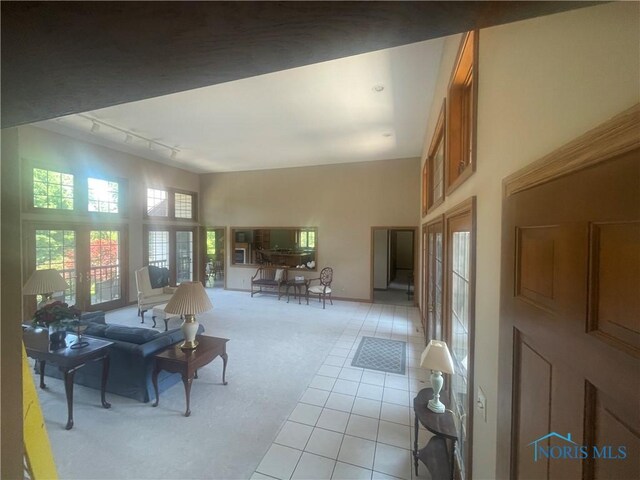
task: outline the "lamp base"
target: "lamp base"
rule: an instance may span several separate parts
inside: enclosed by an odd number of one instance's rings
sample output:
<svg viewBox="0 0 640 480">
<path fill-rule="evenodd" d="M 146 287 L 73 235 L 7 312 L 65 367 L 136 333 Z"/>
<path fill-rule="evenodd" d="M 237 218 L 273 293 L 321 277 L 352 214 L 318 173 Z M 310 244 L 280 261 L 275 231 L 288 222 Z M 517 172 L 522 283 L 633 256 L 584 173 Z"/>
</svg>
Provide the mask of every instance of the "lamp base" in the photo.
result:
<svg viewBox="0 0 640 480">
<path fill-rule="evenodd" d="M 181 327 L 185 340 L 180 346 L 181 349 L 186 350 L 192 350 L 196 348 L 199 342 L 196 340 L 196 336 L 199 326 L 199 324 L 195 318 L 195 315 L 186 314 L 185 319 Z"/>
<path fill-rule="evenodd" d="M 435 413 L 444 413 L 445 411 L 445 407 L 443 403 L 438 400 L 440 399 L 433 399 L 428 402 L 427 407 L 432 411 Z"/>
<path fill-rule="evenodd" d="M 198 340 L 188 341 L 185 340 L 181 345 L 180 343 L 180 348 L 183 350 L 195 350 L 198 345 Z"/>
</svg>

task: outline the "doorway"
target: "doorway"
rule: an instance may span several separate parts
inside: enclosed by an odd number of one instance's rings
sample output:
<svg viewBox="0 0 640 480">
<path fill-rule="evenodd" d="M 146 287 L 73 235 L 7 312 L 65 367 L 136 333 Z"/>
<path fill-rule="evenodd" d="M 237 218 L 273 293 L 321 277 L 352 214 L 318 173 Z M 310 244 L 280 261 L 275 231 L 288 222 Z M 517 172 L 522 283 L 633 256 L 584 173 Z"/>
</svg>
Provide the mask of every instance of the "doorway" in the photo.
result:
<svg viewBox="0 0 640 480">
<path fill-rule="evenodd" d="M 202 281 L 206 288 L 226 288 L 225 247 L 226 227 L 207 227 L 203 229 L 203 239 L 202 244 L 204 248 L 204 252 L 203 256 L 205 264 L 202 271 L 203 275 Z"/>
<path fill-rule="evenodd" d="M 372 276 L 371 296 L 373 303 L 407 306 L 414 306 L 415 237 L 417 229 L 409 227 L 372 227 Z"/>
<path fill-rule="evenodd" d="M 57 298 L 84 311 L 99 310 L 108 310 L 124 306 L 127 300 L 127 237 L 127 230 L 125 226 L 117 225 L 99 227 L 90 225 L 35 223 L 26 227 L 27 243 L 27 252 L 25 270 L 28 277 L 35 269 L 57 269 L 70 286 Z M 25 298 L 25 313 L 30 316 L 35 310 L 35 302 L 33 298 Z"/>
</svg>

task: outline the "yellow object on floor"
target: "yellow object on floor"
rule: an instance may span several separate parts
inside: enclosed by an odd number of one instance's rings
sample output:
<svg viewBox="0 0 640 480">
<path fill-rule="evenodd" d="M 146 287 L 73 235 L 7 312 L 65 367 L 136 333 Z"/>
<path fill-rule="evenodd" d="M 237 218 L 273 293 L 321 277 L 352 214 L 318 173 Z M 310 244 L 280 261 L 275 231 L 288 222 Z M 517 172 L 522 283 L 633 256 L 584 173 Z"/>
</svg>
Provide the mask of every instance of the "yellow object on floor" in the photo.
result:
<svg viewBox="0 0 640 480">
<path fill-rule="evenodd" d="M 37 480 L 58 479 L 50 443 L 35 386 L 30 371 L 25 349 L 23 344 L 22 349 L 23 406 L 23 438 L 24 444 L 25 466 L 29 478 Z"/>
</svg>

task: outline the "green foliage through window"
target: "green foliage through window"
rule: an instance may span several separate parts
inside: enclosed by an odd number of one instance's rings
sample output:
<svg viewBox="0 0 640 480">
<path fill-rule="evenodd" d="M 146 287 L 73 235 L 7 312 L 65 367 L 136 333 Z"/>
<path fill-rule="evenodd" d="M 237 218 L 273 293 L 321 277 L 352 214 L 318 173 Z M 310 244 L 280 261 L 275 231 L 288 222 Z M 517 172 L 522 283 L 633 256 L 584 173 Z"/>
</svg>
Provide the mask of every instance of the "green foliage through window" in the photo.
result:
<svg viewBox="0 0 640 480">
<path fill-rule="evenodd" d="M 43 169 L 33 168 L 33 200 L 35 208 L 40 208 L 70 210 L 74 209 L 74 175 Z"/>
</svg>

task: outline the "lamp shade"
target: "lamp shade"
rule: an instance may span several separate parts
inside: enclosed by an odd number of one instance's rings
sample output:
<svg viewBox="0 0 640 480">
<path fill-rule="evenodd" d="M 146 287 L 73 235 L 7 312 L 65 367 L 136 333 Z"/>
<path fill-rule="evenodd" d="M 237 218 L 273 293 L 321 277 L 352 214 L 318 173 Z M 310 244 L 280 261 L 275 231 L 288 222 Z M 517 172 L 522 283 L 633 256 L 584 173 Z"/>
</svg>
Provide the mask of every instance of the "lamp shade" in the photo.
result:
<svg viewBox="0 0 640 480">
<path fill-rule="evenodd" d="M 445 342 L 436 340 L 431 340 L 421 355 L 421 366 L 436 371 L 452 374 L 454 373 L 454 367 L 452 358 Z"/>
<path fill-rule="evenodd" d="M 23 294 L 28 295 L 45 294 L 62 291 L 66 290 L 69 286 L 68 284 L 57 270 L 53 269 L 43 269 L 41 270 L 35 270 L 24 286 L 23 289 Z"/>
<path fill-rule="evenodd" d="M 192 315 L 204 312 L 213 308 L 213 306 L 201 282 L 196 281 L 194 282 L 183 282 L 178 286 L 177 290 L 173 295 L 165 308 L 165 312 L 170 313 L 184 315 Z"/>
</svg>

